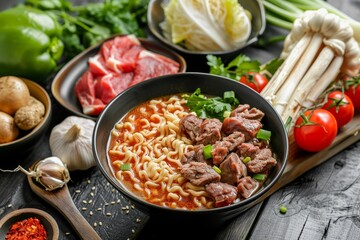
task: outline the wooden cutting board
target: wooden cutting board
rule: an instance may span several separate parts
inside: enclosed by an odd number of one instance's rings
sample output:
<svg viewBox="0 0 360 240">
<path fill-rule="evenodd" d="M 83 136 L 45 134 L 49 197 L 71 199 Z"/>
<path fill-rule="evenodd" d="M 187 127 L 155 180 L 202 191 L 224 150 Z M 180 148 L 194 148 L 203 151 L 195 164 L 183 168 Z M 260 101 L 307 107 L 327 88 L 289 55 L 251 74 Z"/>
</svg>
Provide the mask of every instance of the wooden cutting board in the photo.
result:
<svg viewBox="0 0 360 240">
<path fill-rule="evenodd" d="M 285 169 L 281 177 L 275 184 L 262 198 L 262 200 L 270 195 L 282 187 L 293 181 L 304 173 L 327 160 L 333 156 L 346 148 L 352 144 L 360 140 L 360 136 L 359 132 L 360 128 L 360 114 L 356 114 L 353 120 L 349 123 L 339 130 L 338 134 L 331 146 L 326 149 L 316 153 L 312 153 L 306 152 L 298 148 L 294 140 L 293 136 L 289 136 L 289 152 L 288 161 Z"/>
<path fill-rule="evenodd" d="M 283 173 L 278 181 L 274 184 L 272 188 L 261 197 L 247 207 L 250 208 L 258 204 L 275 192 L 284 186 L 288 184 L 306 172 L 324 162 L 336 154 L 340 152 L 349 146 L 356 142 L 360 140 L 360 113 L 357 113 L 352 121 L 345 126 L 341 130 L 340 128 L 337 136 L 329 147 L 321 151 L 316 153 L 312 153 L 301 150 L 296 144 L 292 136 L 289 137 L 289 151 L 288 160 L 285 168 Z"/>
</svg>

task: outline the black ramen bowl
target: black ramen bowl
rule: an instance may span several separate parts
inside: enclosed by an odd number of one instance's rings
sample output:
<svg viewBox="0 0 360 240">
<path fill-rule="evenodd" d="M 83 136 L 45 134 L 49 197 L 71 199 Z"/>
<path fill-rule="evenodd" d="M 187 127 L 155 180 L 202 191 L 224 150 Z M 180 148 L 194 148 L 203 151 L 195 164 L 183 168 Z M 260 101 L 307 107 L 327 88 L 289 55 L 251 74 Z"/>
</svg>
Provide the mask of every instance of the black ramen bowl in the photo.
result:
<svg viewBox="0 0 360 240">
<path fill-rule="evenodd" d="M 137 208 L 150 215 L 150 218 L 160 219 L 173 224 L 178 220 L 182 224 L 192 224 L 200 223 L 205 221 L 207 226 L 213 225 L 218 227 L 222 223 L 238 215 L 261 201 L 274 184 L 280 177 L 286 165 L 288 153 L 288 137 L 282 121 L 278 114 L 268 102 L 256 92 L 246 86 L 235 81 L 224 77 L 203 73 L 179 73 L 150 79 L 134 86 L 124 91 L 108 104 L 97 120 L 94 131 L 93 138 L 93 151 L 99 167 L 102 173 L 111 184 L 119 191 L 133 202 Z M 271 146 L 274 152 L 277 156 L 277 164 L 269 175 L 262 188 L 249 198 L 228 206 L 217 208 L 197 210 L 189 210 L 168 208 L 152 204 L 141 199 L 130 192 L 120 183 L 114 175 L 108 159 L 109 137 L 114 125 L 128 113 L 131 109 L 146 101 L 158 97 L 179 93 L 193 93 L 197 88 L 201 88 L 201 93 L 218 96 L 222 96 L 225 91 L 233 90 L 242 105 L 246 103 L 263 111 L 266 114 L 262 120 L 264 127 L 272 132 L 271 141 Z"/>
</svg>

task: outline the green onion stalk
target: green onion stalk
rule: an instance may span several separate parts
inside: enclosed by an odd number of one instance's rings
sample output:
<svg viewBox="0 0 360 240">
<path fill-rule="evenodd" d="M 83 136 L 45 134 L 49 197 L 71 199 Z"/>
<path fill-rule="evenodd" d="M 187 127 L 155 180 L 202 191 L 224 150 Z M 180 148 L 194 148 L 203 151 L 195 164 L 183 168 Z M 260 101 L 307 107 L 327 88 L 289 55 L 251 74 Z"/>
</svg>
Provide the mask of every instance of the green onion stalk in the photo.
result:
<svg viewBox="0 0 360 240">
<path fill-rule="evenodd" d="M 317 10 L 321 8 L 325 9 L 330 13 L 334 14 L 347 21 L 352 28 L 354 33 L 354 37 L 360 45 L 360 23 L 341 11 L 330 4 L 323 0 L 261 0 L 265 8 L 266 14 L 265 16 L 267 21 L 270 25 L 273 25 L 284 29 L 291 30 L 294 21 L 304 12 L 308 10 Z"/>
<path fill-rule="evenodd" d="M 203 149 L 203 154 L 205 159 L 209 159 L 212 158 L 212 145 L 209 144 L 209 145 L 204 146 Z"/>
<path fill-rule="evenodd" d="M 261 140 L 269 141 L 271 137 L 271 131 L 269 131 L 264 129 L 260 129 L 257 134 L 256 137 L 257 138 Z"/>
</svg>

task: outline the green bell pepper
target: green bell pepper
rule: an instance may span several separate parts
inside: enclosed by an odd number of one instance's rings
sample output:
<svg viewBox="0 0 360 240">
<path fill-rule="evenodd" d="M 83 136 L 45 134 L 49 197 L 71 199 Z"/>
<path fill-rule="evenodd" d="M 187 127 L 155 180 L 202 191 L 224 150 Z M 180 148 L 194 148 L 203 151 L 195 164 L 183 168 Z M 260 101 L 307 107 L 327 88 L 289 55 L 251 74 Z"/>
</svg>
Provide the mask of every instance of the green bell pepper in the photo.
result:
<svg viewBox="0 0 360 240">
<path fill-rule="evenodd" d="M 61 27 L 55 18 L 40 10 L 28 6 L 20 5 L 0 12 L 0 76 L 10 75 L 27 78 L 39 83 L 43 83 L 57 67 L 57 63 L 60 59 L 62 55 L 64 47 L 63 43 L 60 39 L 61 33 Z"/>
</svg>

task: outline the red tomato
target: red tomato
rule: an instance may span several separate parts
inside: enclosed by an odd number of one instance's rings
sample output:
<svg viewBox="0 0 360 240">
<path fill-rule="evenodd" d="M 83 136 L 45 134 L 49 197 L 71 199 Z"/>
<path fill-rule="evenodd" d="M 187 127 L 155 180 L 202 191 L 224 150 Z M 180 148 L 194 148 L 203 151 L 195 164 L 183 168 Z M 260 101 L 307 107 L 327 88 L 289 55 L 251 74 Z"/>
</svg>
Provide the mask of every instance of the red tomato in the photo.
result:
<svg viewBox="0 0 360 240">
<path fill-rule="evenodd" d="M 261 92 L 263 88 L 267 85 L 268 81 L 268 80 L 263 74 L 254 72 L 250 72 L 241 76 L 240 81 L 242 83 L 248 86 L 253 89 L 259 93 Z"/>
<path fill-rule="evenodd" d="M 348 90 L 345 91 L 345 94 L 352 100 L 354 107 L 356 110 L 360 110 L 360 85 L 356 86 L 350 86 Z"/>
<path fill-rule="evenodd" d="M 359 76 L 351 78 L 352 77 L 346 77 L 344 81 L 345 90 L 345 94 L 352 100 L 355 110 L 360 110 L 360 76 Z"/>
<path fill-rule="evenodd" d="M 322 108 L 327 110 L 331 112 L 337 120 L 338 128 L 342 127 L 352 120 L 354 116 L 354 107 L 351 99 L 345 94 L 340 91 L 333 91 L 328 94 L 327 98 L 327 102 L 324 104 Z"/>
<path fill-rule="evenodd" d="M 302 118 L 301 115 L 296 121 L 294 129 L 294 135 L 295 141 L 299 147 L 306 151 L 313 152 L 317 152 L 322 150 L 329 146 L 332 143 L 336 136 L 338 131 L 337 123 L 335 117 L 328 111 L 324 109 L 317 109 L 313 110 L 309 110 L 304 113 Z"/>
</svg>

